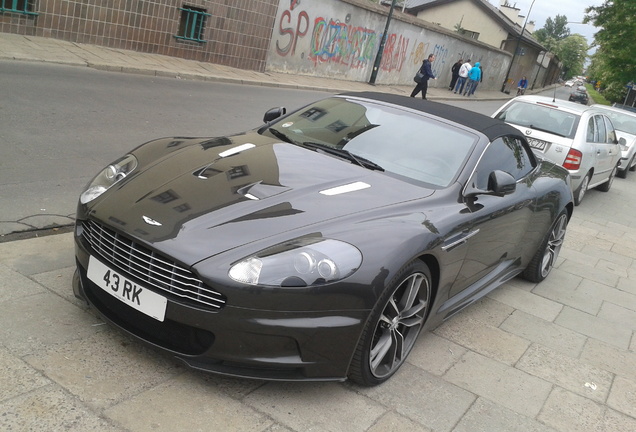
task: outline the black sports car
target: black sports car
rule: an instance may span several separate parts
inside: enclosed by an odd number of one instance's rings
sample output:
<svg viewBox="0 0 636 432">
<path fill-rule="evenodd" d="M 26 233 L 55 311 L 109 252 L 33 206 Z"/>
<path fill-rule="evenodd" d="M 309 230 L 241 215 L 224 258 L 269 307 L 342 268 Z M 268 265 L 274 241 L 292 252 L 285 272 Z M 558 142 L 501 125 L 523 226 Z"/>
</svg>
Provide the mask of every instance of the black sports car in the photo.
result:
<svg viewBox="0 0 636 432">
<path fill-rule="evenodd" d="M 210 138 L 165 138 L 144 144 L 105 168 L 86 188 L 79 201 L 75 234 L 77 266 L 74 293 L 89 302 L 110 322 L 142 340 L 175 356 L 192 367 L 228 375 L 280 380 L 351 380 L 364 385 L 375 385 L 389 378 L 402 365 L 422 330 L 431 329 L 518 274 L 536 283 L 544 279 L 555 264 L 573 208 L 568 171 L 534 154 L 519 131 L 501 121 L 450 106 L 412 98 L 375 93 L 358 93 L 329 97 L 286 115 L 283 107 L 268 111 L 260 128 L 233 136 Z"/>
</svg>

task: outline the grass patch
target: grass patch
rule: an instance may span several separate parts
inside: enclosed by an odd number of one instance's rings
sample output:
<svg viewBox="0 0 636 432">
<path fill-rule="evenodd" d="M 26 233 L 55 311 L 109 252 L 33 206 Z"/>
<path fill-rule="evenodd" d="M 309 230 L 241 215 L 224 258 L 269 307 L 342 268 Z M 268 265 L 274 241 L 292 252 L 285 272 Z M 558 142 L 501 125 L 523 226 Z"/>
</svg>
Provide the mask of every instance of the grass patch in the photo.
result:
<svg viewBox="0 0 636 432">
<path fill-rule="evenodd" d="M 591 84 L 585 84 L 585 86 L 588 92 L 589 96 L 593 99 L 595 103 L 600 104 L 607 105 L 611 105 L 612 103 L 606 99 L 597 91 L 594 88 Z"/>
</svg>

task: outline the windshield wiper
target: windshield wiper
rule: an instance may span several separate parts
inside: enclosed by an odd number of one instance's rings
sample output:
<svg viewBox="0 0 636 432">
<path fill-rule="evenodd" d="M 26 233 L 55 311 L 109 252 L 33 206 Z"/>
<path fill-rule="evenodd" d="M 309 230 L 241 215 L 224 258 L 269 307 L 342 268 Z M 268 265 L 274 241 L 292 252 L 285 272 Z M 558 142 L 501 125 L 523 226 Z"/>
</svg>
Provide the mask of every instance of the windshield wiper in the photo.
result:
<svg viewBox="0 0 636 432">
<path fill-rule="evenodd" d="M 288 143 L 296 144 L 295 142 L 284 133 L 276 129 L 270 127 L 269 129 L 268 129 L 270 133 L 276 137 Z"/>
<path fill-rule="evenodd" d="M 374 170 L 384 171 L 384 168 L 377 164 L 363 157 L 354 154 L 346 150 L 333 147 L 325 144 L 312 142 L 304 142 L 303 145 L 314 149 L 319 149 L 327 153 L 341 157 L 346 159 L 362 167 Z"/>
<path fill-rule="evenodd" d="M 541 131 L 552 134 L 557 135 L 562 137 L 566 137 L 568 135 L 564 135 L 558 132 L 538 127 L 538 126 L 531 124 L 530 123 L 529 127 L 536 130 Z"/>
</svg>

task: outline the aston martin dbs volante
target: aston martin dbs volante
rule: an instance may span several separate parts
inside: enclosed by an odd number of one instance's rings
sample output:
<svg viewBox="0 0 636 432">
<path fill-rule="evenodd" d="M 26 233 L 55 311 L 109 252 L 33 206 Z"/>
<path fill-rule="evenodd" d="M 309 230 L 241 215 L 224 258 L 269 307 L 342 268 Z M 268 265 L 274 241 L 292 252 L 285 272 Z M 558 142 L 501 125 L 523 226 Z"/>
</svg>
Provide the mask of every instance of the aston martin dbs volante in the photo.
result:
<svg viewBox="0 0 636 432">
<path fill-rule="evenodd" d="M 267 111 L 262 127 L 237 135 L 208 138 L 166 138 L 145 143 L 101 170 L 79 197 L 75 235 L 77 270 L 73 283 L 75 294 L 93 306 L 111 324 L 185 362 L 190 367 L 228 375 L 275 380 L 343 380 L 349 378 L 363 386 L 384 382 L 400 368 L 422 331 L 433 328 L 518 274 L 536 283 L 544 279 L 555 265 L 573 208 L 568 171 L 532 152 L 521 132 L 502 121 L 438 103 L 379 93 L 350 93 L 326 98 L 288 114 L 283 107 Z"/>
</svg>

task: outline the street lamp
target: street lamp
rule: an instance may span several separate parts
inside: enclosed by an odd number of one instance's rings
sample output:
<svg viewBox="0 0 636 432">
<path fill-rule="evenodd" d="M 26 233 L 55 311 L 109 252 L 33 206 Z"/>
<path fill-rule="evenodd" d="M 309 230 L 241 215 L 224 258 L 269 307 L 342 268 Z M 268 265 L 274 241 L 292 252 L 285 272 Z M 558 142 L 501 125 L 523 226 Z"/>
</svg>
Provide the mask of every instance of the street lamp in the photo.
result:
<svg viewBox="0 0 636 432">
<path fill-rule="evenodd" d="M 370 85 L 375 85 L 376 80 L 379 68 L 381 64 L 383 52 L 387 37 L 389 27 L 392 16 L 393 10 L 397 0 L 392 0 L 392 3 L 389 12 L 385 27 L 384 32 L 382 36 L 379 49 L 377 54 L 375 60 L 371 76 L 369 82 Z"/>
<path fill-rule="evenodd" d="M 505 92 L 505 87 L 510 75 L 511 70 L 515 59 L 516 58 L 518 49 L 519 49 L 520 41 L 525 31 L 529 16 L 531 12 L 533 6 L 536 0 L 533 0 L 531 4 L 523 26 L 521 31 L 518 37 L 514 52 L 503 83 L 501 90 L 501 92 Z"/>
</svg>

